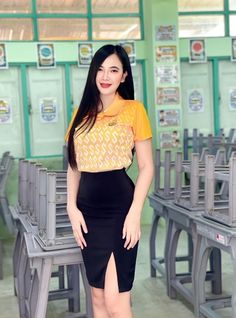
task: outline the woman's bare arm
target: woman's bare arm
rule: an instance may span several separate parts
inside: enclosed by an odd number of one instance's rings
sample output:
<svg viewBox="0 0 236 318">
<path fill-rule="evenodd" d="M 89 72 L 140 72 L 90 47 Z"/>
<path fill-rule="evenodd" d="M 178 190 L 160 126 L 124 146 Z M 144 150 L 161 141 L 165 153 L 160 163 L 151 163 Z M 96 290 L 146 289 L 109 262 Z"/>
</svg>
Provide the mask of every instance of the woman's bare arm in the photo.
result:
<svg viewBox="0 0 236 318">
<path fill-rule="evenodd" d="M 68 163 L 67 176 L 67 210 L 70 221 L 72 225 L 73 232 L 76 240 L 78 244 L 82 249 L 86 246 L 86 242 L 83 235 L 82 230 L 86 233 L 88 232 L 86 224 L 83 216 L 81 212 L 77 207 L 77 196 L 81 174 L 78 170 L 75 170 L 71 168 L 69 164 Z"/>
<path fill-rule="evenodd" d="M 123 238 L 126 238 L 124 247 L 128 249 L 134 247 L 140 238 L 141 232 L 140 227 L 141 213 L 143 208 L 144 202 L 148 192 L 153 177 L 154 171 L 153 159 L 152 154 L 152 147 L 151 138 L 143 141 L 136 141 L 135 145 L 138 167 L 139 172 L 135 187 L 134 195 L 133 200 L 128 214 L 125 221 L 123 231 Z"/>
</svg>

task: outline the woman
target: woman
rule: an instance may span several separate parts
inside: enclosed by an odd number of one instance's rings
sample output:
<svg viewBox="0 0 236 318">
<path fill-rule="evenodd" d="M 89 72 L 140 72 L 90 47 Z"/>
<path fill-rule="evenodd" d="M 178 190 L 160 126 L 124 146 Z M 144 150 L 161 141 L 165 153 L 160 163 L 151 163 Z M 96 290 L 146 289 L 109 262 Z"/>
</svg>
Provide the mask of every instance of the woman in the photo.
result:
<svg viewBox="0 0 236 318">
<path fill-rule="evenodd" d="M 68 154 L 69 162 L 67 175 L 68 195 L 67 207 L 75 238 L 81 247 L 88 280 L 91 286 L 94 318 L 133 318 L 130 303 L 130 292 L 133 283 L 138 242 L 140 238 L 140 221 L 142 208 L 153 176 L 153 168 L 150 125 L 144 107 L 140 102 L 134 101 L 134 92 L 132 74 L 128 56 L 121 46 L 105 45 L 96 52 L 91 63 L 86 84 L 80 106 L 71 123 L 68 135 Z M 135 187 L 125 170 L 132 162 L 134 148 L 136 153 L 139 173 Z"/>
</svg>

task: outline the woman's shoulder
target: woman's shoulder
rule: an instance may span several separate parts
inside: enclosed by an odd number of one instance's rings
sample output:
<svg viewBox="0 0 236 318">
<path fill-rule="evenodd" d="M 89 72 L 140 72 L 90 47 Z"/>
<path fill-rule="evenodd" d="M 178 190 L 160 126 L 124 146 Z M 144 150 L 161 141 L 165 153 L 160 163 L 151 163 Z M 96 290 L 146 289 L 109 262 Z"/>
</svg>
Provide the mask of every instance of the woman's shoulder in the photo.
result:
<svg viewBox="0 0 236 318">
<path fill-rule="evenodd" d="M 126 107 L 127 106 L 128 106 L 133 109 L 136 110 L 145 106 L 143 104 L 141 101 L 137 100 L 125 100 Z"/>
<path fill-rule="evenodd" d="M 141 101 L 137 100 L 127 100 L 126 103 L 126 108 L 125 106 L 126 112 L 127 112 L 131 114 L 136 117 L 137 116 L 141 116 L 146 112 L 144 104 Z"/>
<path fill-rule="evenodd" d="M 120 111 L 120 116 L 127 118 L 133 122 L 135 119 L 136 118 L 142 116 L 142 115 L 145 111 L 145 108 L 142 102 L 138 100 L 124 100 L 123 108 L 121 112 Z"/>
</svg>

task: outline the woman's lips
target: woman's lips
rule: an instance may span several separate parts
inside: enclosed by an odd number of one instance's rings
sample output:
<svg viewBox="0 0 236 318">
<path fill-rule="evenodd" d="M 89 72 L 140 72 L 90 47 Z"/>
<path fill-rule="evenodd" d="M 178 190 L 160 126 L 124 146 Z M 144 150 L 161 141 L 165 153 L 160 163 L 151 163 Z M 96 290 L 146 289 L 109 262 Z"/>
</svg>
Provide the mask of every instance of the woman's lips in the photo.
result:
<svg viewBox="0 0 236 318">
<path fill-rule="evenodd" d="M 104 83 L 100 83 L 100 86 L 103 88 L 109 88 L 111 85 L 112 84 Z"/>
</svg>

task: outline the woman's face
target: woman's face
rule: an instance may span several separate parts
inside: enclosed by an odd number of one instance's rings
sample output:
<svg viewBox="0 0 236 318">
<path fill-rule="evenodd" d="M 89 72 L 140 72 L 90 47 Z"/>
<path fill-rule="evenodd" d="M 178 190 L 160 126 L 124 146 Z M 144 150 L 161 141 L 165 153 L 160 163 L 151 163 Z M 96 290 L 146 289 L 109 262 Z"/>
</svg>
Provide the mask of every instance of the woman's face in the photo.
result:
<svg viewBox="0 0 236 318">
<path fill-rule="evenodd" d="M 106 58 L 99 68 L 96 77 L 96 84 L 99 91 L 101 95 L 111 95 L 115 94 L 121 82 L 124 82 L 127 75 L 127 72 L 123 73 L 123 67 L 121 62 L 116 54 L 112 54 Z"/>
</svg>

